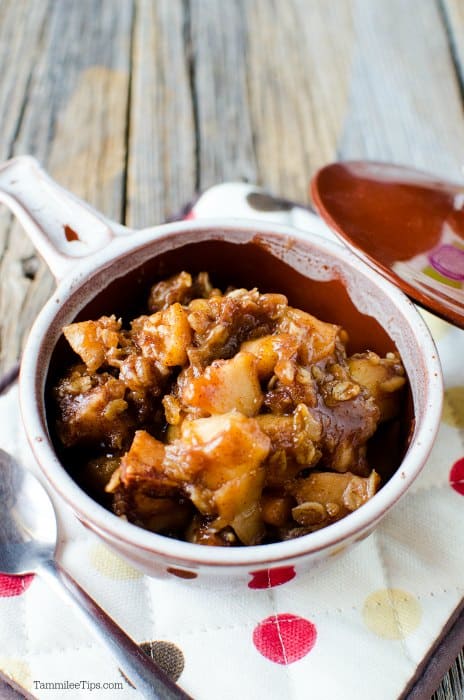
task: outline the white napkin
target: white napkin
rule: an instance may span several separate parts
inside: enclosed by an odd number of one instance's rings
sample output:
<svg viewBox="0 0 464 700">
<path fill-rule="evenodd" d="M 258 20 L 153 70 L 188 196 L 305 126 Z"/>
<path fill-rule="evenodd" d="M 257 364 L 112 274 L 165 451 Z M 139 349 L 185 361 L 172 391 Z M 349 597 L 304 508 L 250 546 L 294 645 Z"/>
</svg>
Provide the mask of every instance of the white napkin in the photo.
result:
<svg viewBox="0 0 464 700">
<path fill-rule="evenodd" d="M 206 586 L 200 579 L 160 581 L 144 577 L 112 553 L 55 498 L 62 525 L 62 561 L 85 588 L 138 643 L 145 642 L 186 691 L 199 700 L 265 699 L 394 700 L 405 690 L 464 594 L 464 530 L 462 523 L 464 500 L 464 372 L 463 367 L 464 333 L 425 313 L 439 349 L 446 382 L 445 410 L 438 438 L 425 469 L 410 491 L 369 538 L 347 552 L 317 568 L 312 574 L 285 581 L 285 572 L 266 589 L 222 583 L 220 587 Z M 121 675 L 111 657 L 95 643 L 75 615 L 38 577 L 21 581 L 0 577 L 0 669 L 39 698 L 122 700 L 139 697 Z M 190 217 L 232 216 L 277 221 L 333 237 L 318 217 L 299 207 L 284 206 L 248 185 L 230 183 L 211 188 L 198 200 Z M 0 399 L 0 446 L 15 455 L 34 471 L 38 470 L 27 444 L 20 420 L 16 386 Z"/>
</svg>

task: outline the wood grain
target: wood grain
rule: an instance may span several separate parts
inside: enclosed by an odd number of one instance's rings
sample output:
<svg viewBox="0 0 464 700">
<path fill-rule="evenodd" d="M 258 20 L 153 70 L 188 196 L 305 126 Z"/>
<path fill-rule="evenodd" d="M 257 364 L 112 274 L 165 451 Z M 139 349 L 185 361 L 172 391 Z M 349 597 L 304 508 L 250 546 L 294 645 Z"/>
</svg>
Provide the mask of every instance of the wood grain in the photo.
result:
<svg viewBox="0 0 464 700">
<path fill-rule="evenodd" d="M 4 156 L 28 153 L 37 157 L 61 183 L 85 198 L 109 215 L 119 219 L 122 211 L 125 174 L 126 120 L 132 14 L 132 0 L 109 0 L 74 2 L 67 0 L 49 4 L 42 1 L 33 4 L 23 0 L 11 5 L 11 12 L 38 13 L 31 21 L 36 33 L 30 29 L 23 46 L 16 51 L 18 61 L 30 61 L 20 66 L 25 93 L 23 100 L 16 99 L 16 113 L 9 116 L 9 120 L 16 123 L 16 130 L 11 129 L 11 142 Z M 19 355 L 26 334 L 49 295 L 54 283 L 44 263 L 38 260 L 32 246 L 19 226 L 4 218 L 0 240 L 3 244 L 0 266 L 0 371 L 12 365 Z M 4 53 L 0 69 L 2 76 L 12 73 L 14 77 L 0 81 L 0 93 L 12 82 L 19 68 Z M 0 97 L 0 105 L 7 100 Z"/>
<path fill-rule="evenodd" d="M 181 0 L 139 0 L 135 20 L 129 130 L 129 139 L 126 222 L 131 226 L 141 228 L 163 222 L 169 216 L 177 211 L 192 196 L 196 181 L 194 116 L 189 74 L 189 47 L 184 40 L 186 31 L 184 6 Z"/>
<path fill-rule="evenodd" d="M 10 157 L 14 151 L 15 144 L 29 97 L 29 91 L 32 74 L 36 66 L 36 55 L 41 51 L 49 4 L 44 2 L 35 4 L 30 9 L 25 2 L 5 1 L 1 5 L 0 40 L 0 116 L 2 126 L 0 141 L 0 155 L 2 160 Z M 29 245 L 26 253 L 23 253 L 23 245 L 28 245 L 23 234 L 13 222 L 7 211 L 2 207 L 0 211 L 0 374 L 14 364 L 18 356 L 18 345 L 22 332 L 17 330 L 22 302 L 31 283 L 24 277 L 21 267 L 21 258 L 33 256 L 34 252 Z M 16 31 L 18 26 L 22 28 L 21 32 Z"/>
<path fill-rule="evenodd" d="M 464 654 L 462 651 L 456 662 L 444 678 L 440 686 L 432 698 L 432 700 L 459 700 L 463 697 L 464 691 Z"/>
<path fill-rule="evenodd" d="M 245 3 L 248 32 L 247 51 L 249 96 L 259 182 L 271 190 L 291 199 L 306 201 L 309 178 L 318 167 L 336 157 L 337 145 L 348 106 L 347 102 L 353 41 L 351 3 L 346 0 L 338 0 L 336 13 L 331 3 L 296 0 L 285 4 L 285 12 L 279 0 L 253 0 Z"/>
<path fill-rule="evenodd" d="M 44 30 L 49 4 L 48 2 L 35 3 L 31 8 L 24 2 L 17 3 L 16 0 L 3 0 L 1 7 L 0 38 L 0 64 L 2 68 L 0 86 L 0 121 L 1 125 L 0 138 L 0 158 L 5 159 L 11 155 L 12 149 L 21 120 L 22 113 L 25 102 L 28 97 L 28 88 L 32 70 L 35 63 L 35 52 L 39 50 L 42 34 Z M 19 25 L 22 31 L 16 30 Z"/>
<path fill-rule="evenodd" d="M 446 31 L 437 4 L 428 0 L 408 0 L 406 13 L 402 0 L 391 0 L 387 3 L 358 0 L 355 5 L 356 43 L 350 89 L 350 107 L 339 148 L 342 158 L 370 158 L 410 164 L 444 176 L 460 178 L 464 152 L 464 125 L 460 90 L 455 74 Z"/>
<path fill-rule="evenodd" d="M 242 1 L 219 3 L 215 0 L 192 0 L 189 21 L 192 64 L 192 86 L 196 109 L 198 161 L 198 189 L 202 190 L 221 181 L 256 181 L 257 173 L 254 149 L 247 75 L 247 28 L 244 8 L 247 3 Z"/>
</svg>

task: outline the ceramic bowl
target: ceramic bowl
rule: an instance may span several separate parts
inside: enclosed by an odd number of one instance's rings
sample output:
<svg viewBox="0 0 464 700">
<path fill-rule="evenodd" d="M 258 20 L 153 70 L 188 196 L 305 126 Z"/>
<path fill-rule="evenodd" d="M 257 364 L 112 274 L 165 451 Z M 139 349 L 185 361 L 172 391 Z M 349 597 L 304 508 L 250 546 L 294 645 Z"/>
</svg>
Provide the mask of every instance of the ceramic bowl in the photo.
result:
<svg viewBox="0 0 464 700">
<path fill-rule="evenodd" d="M 108 220 L 50 180 L 34 160 L 26 157 L 9 161 L 0 168 L 0 197 L 15 213 L 58 279 L 57 289 L 34 323 L 23 356 L 20 380 L 21 408 L 27 435 L 39 465 L 54 491 L 59 494 L 82 522 L 124 558 L 147 575 L 201 580 L 235 578 L 249 583 L 276 570 L 275 576 L 292 577 L 295 572 L 307 570 L 368 535 L 408 489 L 426 462 L 439 425 L 443 389 L 436 349 L 428 330 L 417 311 L 405 295 L 343 247 L 284 226 L 230 219 L 177 222 L 140 231 L 132 231 Z M 383 353 L 397 346 L 409 377 L 411 409 L 405 408 L 402 424 L 402 451 L 394 474 L 367 504 L 335 524 L 300 538 L 273 544 L 237 548 L 203 547 L 151 533 L 121 519 L 97 503 L 79 487 L 59 461 L 47 424 L 47 386 L 59 370 L 64 346 L 61 327 L 77 319 L 94 318 L 104 313 L 122 314 L 143 300 L 152 280 L 184 269 L 212 271 L 216 283 L 253 287 L 286 294 L 291 303 L 327 321 L 343 324 L 351 336 L 349 351 L 368 349 Z"/>
</svg>

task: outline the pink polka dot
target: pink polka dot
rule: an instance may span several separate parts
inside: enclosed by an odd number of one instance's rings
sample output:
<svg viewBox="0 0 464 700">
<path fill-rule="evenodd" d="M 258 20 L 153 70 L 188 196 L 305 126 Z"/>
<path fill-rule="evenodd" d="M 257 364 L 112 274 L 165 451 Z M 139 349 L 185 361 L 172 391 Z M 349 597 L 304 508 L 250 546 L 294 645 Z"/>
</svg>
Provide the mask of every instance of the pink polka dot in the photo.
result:
<svg viewBox="0 0 464 700">
<path fill-rule="evenodd" d="M 0 597 L 11 597 L 20 595 L 28 589 L 34 577 L 33 574 L 13 576 L 2 574 L 0 574 Z"/>
<path fill-rule="evenodd" d="M 308 654 L 315 644 L 317 637 L 316 626 L 307 619 L 288 613 L 268 617 L 256 626 L 253 633 L 253 642 L 258 651 L 269 660 L 282 665 L 287 665 L 299 660 Z"/>
<path fill-rule="evenodd" d="M 184 220 L 192 220 L 196 218 L 193 209 L 184 217 Z"/>
<path fill-rule="evenodd" d="M 269 569 L 252 572 L 249 572 L 253 579 L 248 583 L 248 587 L 252 589 L 267 589 L 281 585 L 293 579 L 296 575 L 295 570 L 293 566 L 289 566 L 287 567 L 282 567 L 274 569 Z"/>
<path fill-rule="evenodd" d="M 449 473 L 449 481 L 452 488 L 457 492 L 462 495 L 464 495 L 464 457 L 455 462 Z"/>
</svg>

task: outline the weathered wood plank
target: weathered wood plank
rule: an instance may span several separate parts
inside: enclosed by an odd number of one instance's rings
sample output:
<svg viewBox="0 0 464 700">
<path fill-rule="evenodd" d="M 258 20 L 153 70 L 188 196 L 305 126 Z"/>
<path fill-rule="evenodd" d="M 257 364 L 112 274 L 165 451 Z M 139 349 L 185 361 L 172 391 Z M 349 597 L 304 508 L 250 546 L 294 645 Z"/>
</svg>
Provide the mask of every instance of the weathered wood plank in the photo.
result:
<svg viewBox="0 0 464 700">
<path fill-rule="evenodd" d="M 127 98 L 130 67 L 130 43 L 133 5 L 132 0 L 107 0 L 75 2 L 67 0 L 49 4 L 41 0 L 36 3 L 21 0 L 14 3 L 18 12 L 28 13 L 34 8 L 41 8 L 43 13 L 42 25 L 37 24 L 36 43 L 31 40 L 22 49 L 32 63 L 24 104 L 11 119 L 17 123 L 8 155 L 28 153 L 36 156 L 62 184 L 86 199 L 110 216 L 119 219 L 123 210 Z M 11 228 L 4 228 L 2 259 L 0 265 L 0 371 L 13 364 L 19 353 L 26 333 L 52 289 L 53 282 L 44 264 L 36 259 L 33 248 L 18 225 L 14 223 Z M 8 50 L 1 55 L 0 71 L 2 75 L 16 74 L 17 66 L 11 63 Z M 23 27 L 18 23 L 16 33 L 22 37 Z M 1 80 L 0 90 L 10 82 Z"/>
<path fill-rule="evenodd" d="M 174 213 L 191 197 L 195 187 L 195 134 L 193 108 L 190 90 L 188 48 L 184 41 L 186 27 L 183 3 L 179 0 L 139 0 L 135 19 L 129 141 L 126 220 L 129 225 L 138 228 L 160 223 L 168 216 Z"/>
<path fill-rule="evenodd" d="M 31 75 L 35 65 L 35 54 L 40 51 L 42 34 L 44 30 L 49 6 L 48 2 L 35 3 L 31 8 L 28 3 L 11 0 L 3 0 L 0 9 L 0 73 L 2 77 L 0 84 L 0 122 L 2 126 L 0 134 L 0 159 L 4 160 L 12 155 L 15 141 L 22 117 L 24 106 L 28 96 L 28 91 Z M 25 284 L 15 259 L 10 254 L 13 244 L 11 236 L 12 218 L 4 207 L 0 207 L 0 315 L 0 374 L 16 360 L 17 352 L 11 350 L 10 333 L 5 330 L 11 326 L 13 315 L 12 310 L 17 311 L 13 300 L 24 295 Z M 17 278 L 9 272 L 14 266 Z"/>
<path fill-rule="evenodd" d="M 124 180 L 127 99 L 130 69 L 131 30 L 133 11 L 133 0 L 82 0 L 78 3 L 68 0 L 61 0 L 52 6 L 53 10 L 48 18 L 49 32 L 29 88 L 29 99 L 15 147 L 15 153 L 29 152 L 39 158 L 58 181 L 111 217 L 117 219 L 121 217 Z"/>
<path fill-rule="evenodd" d="M 5 160 L 11 155 L 22 112 L 31 74 L 35 61 L 34 52 L 38 49 L 48 10 L 48 2 L 37 3 L 30 7 L 24 2 L 17 3 L 13 0 L 3 0 L 0 9 L 1 14 L 0 31 L 0 63 L 1 69 L 0 96 L 0 160 Z M 3 206 L 0 211 L 0 260 L 5 246 L 5 240 L 10 222 L 10 218 Z M 17 31 L 20 26 L 22 31 Z"/>
<path fill-rule="evenodd" d="M 354 18 L 356 29 L 355 51 L 350 86 L 349 109 L 339 146 L 339 153 L 344 158 L 368 158 L 407 163 L 449 177 L 461 177 L 460 169 L 464 156 L 464 127 L 461 98 L 448 45 L 446 32 L 436 2 L 420 0 L 409 0 L 406 13 L 403 0 L 391 0 L 387 3 L 358 0 L 355 4 Z"/>
<path fill-rule="evenodd" d="M 43 1 L 31 4 L 14 0 L 2 0 L 0 7 L 1 16 L 0 29 L 0 62 L 1 70 L 0 93 L 0 159 L 5 159 L 9 157 L 21 117 L 22 110 L 32 69 L 35 63 L 35 52 L 40 46 L 41 36 L 47 16 L 49 1 Z"/>
<path fill-rule="evenodd" d="M 440 686 L 430 700 L 461 700 L 464 693 L 464 654 L 463 651 L 444 678 Z"/>
<path fill-rule="evenodd" d="M 226 180 L 238 180 L 255 181 L 257 176 L 253 140 L 247 80 L 247 62 L 246 49 L 247 37 L 245 12 L 242 0 L 222 3 L 215 0 L 193 0 L 190 5 L 190 35 L 193 70 L 192 78 L 197 120 L 197 138 L 199 179 L 197 184 L 200 190 Z"/>
<path fill-rule="evenodd" d="M 333 2 L 297 0 L 281 3 L 277 0 L 249 0 L 245 5 L 248 32 L 247 49 L 249 96 L 259 180 L 261 184 L 282 195 L 301 201 L 307 200 L 307 187 L 311 173 L 325 162 L 335 158 L 338 139 L 348 107 L 347 101 L 353 40 L 350 0 L 338 0 L 335 12 Z"/>
</svg>

